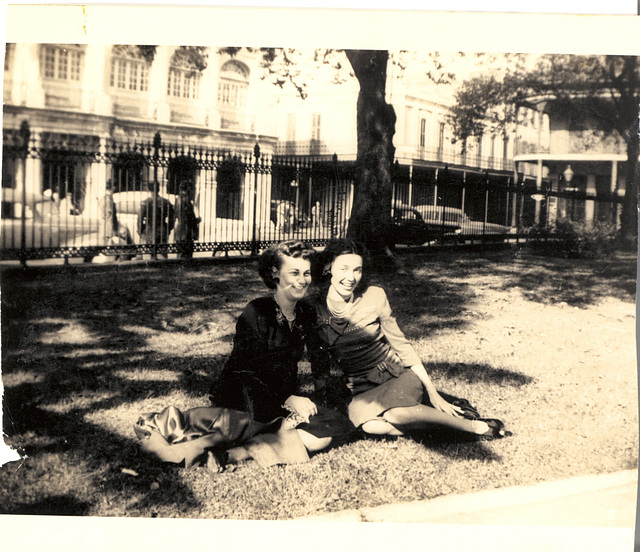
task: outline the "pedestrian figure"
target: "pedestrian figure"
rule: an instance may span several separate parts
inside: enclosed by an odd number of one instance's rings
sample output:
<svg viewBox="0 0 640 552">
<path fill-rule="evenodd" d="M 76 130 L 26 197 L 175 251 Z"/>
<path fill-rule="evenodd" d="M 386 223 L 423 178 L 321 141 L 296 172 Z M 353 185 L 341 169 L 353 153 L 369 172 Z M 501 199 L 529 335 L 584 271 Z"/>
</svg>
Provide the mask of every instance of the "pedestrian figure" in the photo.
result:
<svg viewBox="0 0 640 552">
<path fill-rule="evenodd" d="M 199 225 L 201 218 L 196 215 L 194 203 L 191 198 L 191 192 L 192 188 L 191 181 L 185 179 L 180 183 L 178 195 L 176 201 L 176 220 L 174 236 L 176 243 L 180 245 L 178 252 L 178 258 L 191 258 L 193 255 L 193 242 L 199 238 Z"/>
<path fill-rule="evenodd" d="M 133 240 L 129 231 L 126 225 L 119 222 L 117 214 L 117 208 L 113 196 L 113 187 L 111 179 L 107 180 L 105 195 L 98 201 L 98 212 L 100 221 L 98 232 L 98 240 L 100 245 L 133 245 Z M 129 260 L 132 255 L 114 255 L 112 260 Z"/>
<path fill-rule="evenodd" d="M 317 200 L 312 208 L 312 228 L 321 228 L 322 224 L 322 210 L 321 206 L 320 201 Z"/>
<path fill-rule="evenodd" d="M 138 217 L 138 232 L 143 243 L 150 244 L 160 244 L 167 243 L 169 235 L 173 229 L 175 221 L 175 212 L 172 204 L 165 198 L 158 194 L 159 183 L 155 180 L 152 184 L 152 194 L 146 199 L 141 202 Z M 160 253 L 164 258 L 168 258 L 166 253 Z M 154 203 L 155 205 L 155 218 L 154 215 Z"/>
<path fill-rule="evenodd" d="M 277 211 L 277 220 L 276 229 L 284 233 L 288 233 L 292 230 L 294 216 L 293 212 L 293 208 L 290 201 L 283 200 L 278 204 Z"/>
</svg>

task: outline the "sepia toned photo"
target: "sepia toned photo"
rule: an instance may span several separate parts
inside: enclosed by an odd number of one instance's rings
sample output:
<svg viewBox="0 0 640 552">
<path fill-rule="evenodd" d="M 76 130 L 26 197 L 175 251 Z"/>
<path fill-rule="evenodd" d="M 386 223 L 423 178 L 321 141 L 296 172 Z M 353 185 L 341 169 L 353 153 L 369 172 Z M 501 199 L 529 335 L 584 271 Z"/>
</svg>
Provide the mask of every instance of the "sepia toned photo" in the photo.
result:
<svg viewBox="0 0 640 552">
<path fill-rule="evenodd" d="M 633 547 L 637 495 L 638 405 L 635 317 L 640 137 L 640 53 L 626 39 L 638 26 L 633 18 L 458 14 L 364 14 L 328 11 L 100 6 L 9 6 L 4 57 L 0 258 L 4 458 L 0 468 L 2 525 L 72 519 L 84 528 L 89 519 L 289 521 L 300 547 L 316 532 L 346 532 L 367 522 L 391 546 L 396 523 L 437 542 L 472 527 L 485 532 L 479 549 L 513 550 L 514 530 L 527 536 L 517 549 L 571 550 L 580 534 L 580 549 Z M 516 29 L 543 25 L 574 41 L 523 43 Z M 63 28 L 28 29 L 29 20 L 66 21 Z M 602 30 L 596 43 L 576 49 L 575 37 Z M 479 21 L 488 37 L 476 41 L 471 31 Z M 226 528 L 224 544 L 243 533 Z M 493 41 L 498 27 L 515 34 Z M 278 22 L 286 22 L 287 33 L 273 33 Z"/>
</svg>

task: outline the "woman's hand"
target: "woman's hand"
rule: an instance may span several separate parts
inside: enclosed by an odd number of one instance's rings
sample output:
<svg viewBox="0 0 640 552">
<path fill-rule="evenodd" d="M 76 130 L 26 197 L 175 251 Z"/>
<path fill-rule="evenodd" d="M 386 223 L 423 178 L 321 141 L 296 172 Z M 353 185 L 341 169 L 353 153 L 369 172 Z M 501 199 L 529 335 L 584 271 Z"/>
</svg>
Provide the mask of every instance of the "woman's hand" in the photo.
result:
<svg viewBox="0 0 640 552">
<path fill-rule="evenodd" d="M 458 407 L 451 404 L 441 397 L 422 364 L 411 366 L 411 370 L 415 373 L 422 382 L 428 395 L 430 401 L 433 407 L 438 410 L 456 417 L 463 417 L 463 411 Z"/>
<path fill-rule="evenodd" d="M 285 407 L 295 413 L 304 418 L 305 422 L 308 422 L 310 417 L 318 413 L 317 407 L 313 401 L 306 397 L 291 395 L 284 403 Z"/>
<path fill-rule="evenodd" d="M 457 417 L 463 417 L 462 414 L 463 411 L 458 407 L 450 403 L 440 396 L 438 392 L 434 389 L 430 391 L 428 390 L 429 399 L 434 408 L 443 412 L 451 415 Z"/>
</svg>

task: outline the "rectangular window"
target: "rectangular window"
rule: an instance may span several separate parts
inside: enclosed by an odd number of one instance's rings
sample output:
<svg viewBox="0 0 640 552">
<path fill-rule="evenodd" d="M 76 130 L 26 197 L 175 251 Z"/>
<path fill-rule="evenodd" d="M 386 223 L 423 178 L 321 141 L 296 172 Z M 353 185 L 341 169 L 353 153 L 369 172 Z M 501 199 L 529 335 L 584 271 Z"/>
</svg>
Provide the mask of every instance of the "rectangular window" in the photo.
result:
<svg viewBox="0 0 640 552">
<path fill-rule="evenodd" d="M 80 53 L 76 51 L 69 51 L 70 78 L 71 80 L 80 81 Z"/>
<path fill-rule="evenodd" d="M 80 81 L 80 76 L 81 52 L 77 50 L 69 49 L 57 46 L 44 46 L 44 76 L 48 79 L 67 80 Z"/>
<path fill-rule="evenodd" d="M 147 80 L 147 67 L 145 63 L 137 60 L 119 59 L 113 59 L 111 67 L 110 85 L 124 90 L 137 91 L 146 91 L 148 87 Z"/>
<path fill-rule="evenodd" d="M 169 71 L 168 88 L 168 94 L 175 97 L 190 99 L 198 99 L 199 95 L 199 90 L 200 74 L 196 73 L 192 70 L 184 70 L 172 67 Z"/>
<path fill-rule="evenodd" d="M 441 122 L 439 125 L 438 145 L 438 149 L 441 153 L 442 152 L 444 147 L 445 129 L 445 123 Z"/>
<path fill-rule="evenodd" d="M 320 140 L 321 132 L 321 113 L 312 113 L 312 132 L 311 139 L 318 141 Z"/>
<path fill-rule="evenodd" d="M 47 48 L 45 55 L 45 78 L 55 78 L 55 50 L 51 48 Z"/>
<path fill-rule="evenodd" d="M 420 127 L 419 144 L 420 148 L 425 148 L 426 144 L 426 122 L 427 122 L 425 118 L 421 118 L 420 123 Z"/>
<path fill-rule="evenodd" d="M 129 68 L 129 90 L 133 90 L 133 91 L 137 90 L 138 84 L 138 64 L 132 63 L 128 64 Z"/>
<path fill-rule="evenodd" d="M 220 82 L 218 88 L 218 103 L 226 107 L 234 107 L 241 108 L 245 106 L 246 102 L 246 93 L 247 85 L 243 83 L 234 83 L 223 79 Z"/>
<path fill-rule="evenodd" d="M 503 159 L 506 160 L 508 159 L 509 143 L 509 137 L 504 137 L 503 144 Z"/>
<path fill-rule="evenodd" d="M 118 63 L 118 88 L 122 89 L 126 88 L 126 66 L 125 64 L 121 59 Z"/>
</svg>

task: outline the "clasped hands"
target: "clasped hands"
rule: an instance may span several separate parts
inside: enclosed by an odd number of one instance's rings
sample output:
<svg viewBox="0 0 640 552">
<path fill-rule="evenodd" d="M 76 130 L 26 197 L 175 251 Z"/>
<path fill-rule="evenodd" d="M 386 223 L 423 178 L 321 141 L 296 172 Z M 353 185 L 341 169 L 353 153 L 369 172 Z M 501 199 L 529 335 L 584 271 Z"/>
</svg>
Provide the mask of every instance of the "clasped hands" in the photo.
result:
<svg viewBox="0 0 640 552">
<path fill-rule="evenodd" d="M 291 395 L 284 403 L 283 406 L 288 410 L 296 414 L 302 418 L 304 422 L 308 422 L 310 417 L 317 414 L 318 410 L 316 404 L 307 397 Z"/>
</svg>

